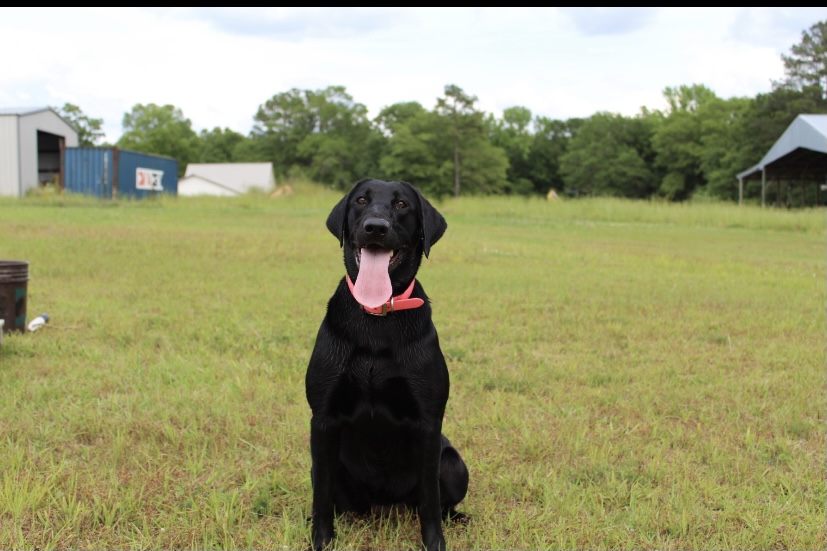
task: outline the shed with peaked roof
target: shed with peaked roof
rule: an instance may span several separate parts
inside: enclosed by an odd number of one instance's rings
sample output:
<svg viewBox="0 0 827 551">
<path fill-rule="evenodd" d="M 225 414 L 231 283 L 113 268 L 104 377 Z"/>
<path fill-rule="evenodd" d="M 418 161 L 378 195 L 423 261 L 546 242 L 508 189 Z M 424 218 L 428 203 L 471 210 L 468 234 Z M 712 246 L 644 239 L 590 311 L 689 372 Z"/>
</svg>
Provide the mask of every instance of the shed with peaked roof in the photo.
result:
<svg viewBox="0 0 827 551">
<path fill-rule="evenodd" d="M 802 193 L 806 193 L 806 185 L 815 183 L 816 203 L 821 204 L 822 185 L 827 184 L 827 115 L 819 114 L 800 114 L 792 122 L 759 163 L 736 175 L 739 182 L 739 204 L 743 201 L 744 181 L 761 179 L 761 204 L 764 205 L 768 183 L 776 183 L 776 197 L 780 196 L 781 182 L 802 182 Z M 787 186 L 788 193 L 791 188 Z"/>
<path fill-rule="evenodd" d="M 261 163 L 192 163 L 187 166 L 184 177 L 178 180 L 178 196 L 208 195 L 230 196 L 243 194 L 256 189 L 263 191 L 268 191 L 275 187 L 275 181 L 272 163 L 267 162 Z"/>
<path fill-rule="evenodd" d="M 78 143 L 78 131 L 52 108 L 46 107 L 33 108 L 0 108 L 0 196 L 22 197 L 30 190 L 55 180 L 63 172 L 62 152 L 65 147 L 76 147 Z"/>
</svg>

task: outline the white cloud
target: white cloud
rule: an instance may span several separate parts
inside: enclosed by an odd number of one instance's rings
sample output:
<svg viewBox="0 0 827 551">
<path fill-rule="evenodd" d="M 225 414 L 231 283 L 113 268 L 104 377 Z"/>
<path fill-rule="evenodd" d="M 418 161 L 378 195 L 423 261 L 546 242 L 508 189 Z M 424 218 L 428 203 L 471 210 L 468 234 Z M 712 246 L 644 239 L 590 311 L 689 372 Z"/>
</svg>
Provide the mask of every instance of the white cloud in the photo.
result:
<svg viewBox="0 0 827 551">
<path fill-rule="evenodd" d="M 629 33 L 647 26 L 656 14 L 657 9 L 650 7 L 584 7 L 580 8 L 568 8 L 564 12 L 574 23 L 580 32 L 586 35 L 612 35 Z"/>
<path fill-rule="evenodd" d="M 750 96 L 770 90 L 770 81 L 784 76 L 780 56 L 799 40 L 802 31 L 824 17 L 824 8 L 659 8 L 655 9 L 489 8 L 334 8 L 0 8 L 0 104 L 8 106 L 78 104 L 88 116 L 103 118 L 108 140 L 119 138 L 122 115 L 137 103 L 174 104 L 200 129 L 220 126 L 247 133 L 258 106 L 275 94 L 294 88 L 317 89 L 340 84 L 375 116 L 382 107 L 401 101 L 418 101 L 430 109 L 447 84 L 456 84 L 479 98 L 479 107 L 498 116 L 505 107 L 521 104 L 539 115 L 555 118 L 587 117 L 600 110 L 632 115 L 642 106 L 663 108 L 662 91 L 667 86 L 705 84 L 722 97 Z"/>
</svg>

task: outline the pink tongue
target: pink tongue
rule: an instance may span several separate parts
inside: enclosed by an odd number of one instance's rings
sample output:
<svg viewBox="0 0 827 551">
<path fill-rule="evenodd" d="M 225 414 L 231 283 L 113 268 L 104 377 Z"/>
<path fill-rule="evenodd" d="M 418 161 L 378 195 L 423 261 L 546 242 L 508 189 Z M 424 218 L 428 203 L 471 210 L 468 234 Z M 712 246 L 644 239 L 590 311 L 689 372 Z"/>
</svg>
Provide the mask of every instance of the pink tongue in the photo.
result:
<svg viewBox="0 0 827 551">
<path fill-rule="evenodd" d="M 361 253 L 359 272 L 353 290 L 353 297 L 363 306 L 374 308 L 381 306 L 391 298 L 392 292 L 392 286 L 388 271 L 388 267 L 392 253 L 388 250 L 362 248 Z"/>
</svg>

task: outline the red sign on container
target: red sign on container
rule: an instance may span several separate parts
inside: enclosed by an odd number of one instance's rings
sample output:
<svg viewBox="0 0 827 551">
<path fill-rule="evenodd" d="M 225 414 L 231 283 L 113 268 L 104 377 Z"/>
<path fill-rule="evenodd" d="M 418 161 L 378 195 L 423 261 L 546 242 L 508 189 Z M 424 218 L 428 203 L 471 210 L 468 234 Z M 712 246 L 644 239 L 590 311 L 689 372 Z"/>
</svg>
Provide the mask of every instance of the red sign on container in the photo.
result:
<svg viewBox="0 0 827 551">
<path fill-rule="evenodd" d="M 164 171 L 142 168 L 136 168 L 136 190 L 156 190 L 163 191 L 162 180 Z"/>
</svg>

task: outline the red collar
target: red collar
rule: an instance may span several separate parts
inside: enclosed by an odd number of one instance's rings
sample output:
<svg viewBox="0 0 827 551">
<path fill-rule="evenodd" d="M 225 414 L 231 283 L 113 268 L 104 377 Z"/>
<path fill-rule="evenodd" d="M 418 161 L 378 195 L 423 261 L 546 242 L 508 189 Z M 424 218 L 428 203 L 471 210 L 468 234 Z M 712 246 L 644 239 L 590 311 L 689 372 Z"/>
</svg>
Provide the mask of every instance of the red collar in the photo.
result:
<svg viewBox="0 0 827 551">
<path fill-rule="evenodd" d="M 408 287 L 403 293 L 392 298 L 380 307 L 372 308 L 359 304 L 368 313 L 374 315 L 385 316 L 389 313 L 394 311 L 418 308 L 424 304 L 424 300 L 419 298 L 409 298 L 413 291 L 415 283 L 415 279 L 413 279 Z M 347 283 L 351 293 L 353 293 L 354 285 L 351 279 L 346 275 Z"/>
</svg>

